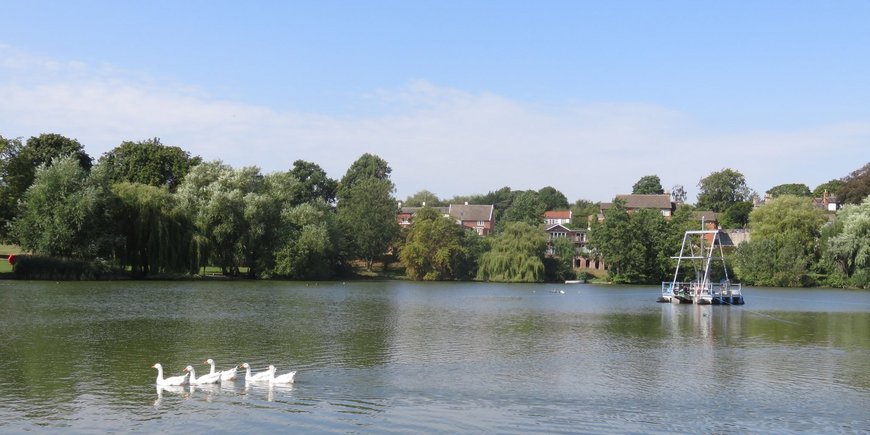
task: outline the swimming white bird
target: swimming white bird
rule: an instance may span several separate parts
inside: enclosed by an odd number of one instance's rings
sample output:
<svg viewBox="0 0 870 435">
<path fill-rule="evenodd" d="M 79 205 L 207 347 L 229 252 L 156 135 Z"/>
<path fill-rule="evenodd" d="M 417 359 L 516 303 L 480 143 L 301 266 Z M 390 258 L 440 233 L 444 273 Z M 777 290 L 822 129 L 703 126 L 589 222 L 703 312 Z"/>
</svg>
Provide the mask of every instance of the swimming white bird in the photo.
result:
<svg viewBox="0 0 870 435">
<path fill-rule="evenodd" d="M 292 371 L 278 376 L 274 376 L 275 370 L 276 372 L 275 366 L 271 365 L 270 364 L 269 369 L 273 374 L 273 377 L 270 382 L 277 383 L 293 383 L 296 371 Z"/>
<path fill-rule="evenodd" d="M 200 377 L 201 378 L 196 378 L 195 372 L 192 366 L 188 365 L 184 370 L 190 374 L 189 383 L 192 385 L 197 385 L 210 384 L 220 382 L 220 372 L 211 374 L 207 374 Z"/>
<path fill-rule="evenodd" d="M 161 363 L 156 363 L 151 367 L 157 369 L 158 373 L 157 372 L 156 384 L 160 386 L 177 386 L 182 385 L 186 382 L 187 374 L 167 378 L 163 379 L 163 369 Z"/>
<path fill-rule="evenodd" d="M 260 382 L 271 381 L 274 377 L 274 366 L 270 366 L 266 371 L 255 374 L 252 377 L 249 363 L 243 363 L 238 367 L 246 369 L 245 382 Z"/>
<path fill-rule="evenodd" d="M 217 373 L 221 373 L 220 380 L 225 381 L 234 380 L 236 377 L 237 367 L 233 367 L 233 368 L 219 372 Z M 203 364 L 209 364 L 211 368 L 210 374 L 215 374 L 215 363 L 213 359 L 210 358 L 203 362 Z"/>
</svg>

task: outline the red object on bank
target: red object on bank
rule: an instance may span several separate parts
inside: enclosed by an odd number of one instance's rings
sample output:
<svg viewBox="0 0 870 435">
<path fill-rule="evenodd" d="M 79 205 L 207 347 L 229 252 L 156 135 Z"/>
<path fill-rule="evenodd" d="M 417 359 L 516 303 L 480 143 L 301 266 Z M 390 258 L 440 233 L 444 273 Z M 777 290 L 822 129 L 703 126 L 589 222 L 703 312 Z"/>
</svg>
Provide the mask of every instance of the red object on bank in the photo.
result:
<svg viewBox="0 0 870 435">
<path fill-rule="evenodd" d="M 16 255 L 14 254 L 9 254 L 7 260 L 8 261 L 10 265 L 14 265 L 16 260 Z"/>
</svg>

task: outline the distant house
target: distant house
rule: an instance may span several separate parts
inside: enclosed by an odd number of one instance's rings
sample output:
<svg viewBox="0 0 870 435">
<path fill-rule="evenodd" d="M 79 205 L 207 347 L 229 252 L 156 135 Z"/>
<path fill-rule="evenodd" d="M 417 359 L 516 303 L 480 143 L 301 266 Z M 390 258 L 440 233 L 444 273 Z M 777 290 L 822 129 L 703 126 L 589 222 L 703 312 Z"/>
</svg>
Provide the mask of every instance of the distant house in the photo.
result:
<svg viewBox="0 0 870 435">
<path fill-rule="evenodd" d="M 569 210 L 555 210 L 551 211 L 546 211 L 544 214 L 544 220 L 546 225 L 566 224 L 570 224 L 572 217 L 572 212 Z"/>
<path fill-rule="evenodd" d="M 830 194 L 825 190 L 822 197 L 813 199 L 813 206 L 820 209 L 831 212 L 837 211 L 841 207 L 836 196 Z"/>
<path fill-rule="evenodd" d="M 630 194 L 628 195 L 617 195 L 616 199 L 624 202 L 626 208 L 629 213 L 642 209 L 651 209 L 658 210 L 668 220 L 676 209 L 676 204 L 671 200 L 671 196 L 667 194 Z M 604 220 L 604 212 L 614 206 L 613 203 L 600 203 L 599 221 Z"/>
<path fill-rule="evenodd" d="M 466 203 L 461 205 L 453 204 L 450 205 L 447 212 L 450 217 L 456 220 L 457 224 L 473 229 L 481 236 L 487 235 L 493 230 L 494 209 L 494 205 L 470 205 Z"/>
<path fill-rule="evenodd" d="M 406 228 L 411 226 L 413 218 L 419 210 L 424 207 L 402 207 L 402 203 L 400 201 L 396 217 L 398 223 L 402 228 Z M 438 211 L 441 215 L 447 216 L 448 207 L 430 207 Z"/>
</svg>

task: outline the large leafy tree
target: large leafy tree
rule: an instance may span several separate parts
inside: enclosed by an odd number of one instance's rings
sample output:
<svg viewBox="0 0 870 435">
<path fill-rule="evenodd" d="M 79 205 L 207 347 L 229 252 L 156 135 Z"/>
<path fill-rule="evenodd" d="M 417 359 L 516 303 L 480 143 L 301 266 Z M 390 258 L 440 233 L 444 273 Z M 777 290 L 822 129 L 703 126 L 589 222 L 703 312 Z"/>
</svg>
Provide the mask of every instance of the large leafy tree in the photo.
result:
<svg viewBox="0 0 870 435">
<path fill-rule="evenodd" d="M 669 257 L 677 236 L 669 237 L 668 226 L 661 214 L 654 210 L 639 210 L 629 215 L 622 201 L 615 201 L 613 206 L 605 212 L 605 218 L 603 222 L 592 227 L 588 245 L 596 255 L 600 256 L 608 266 L 609 279 L 614 282 L 633 283 L 646 283 L 659 281 L 666 276 L 670 263 Z"/>
<path fill-rule="evenodd" d="M 116 253 L 116 257 L 122 265 L 129 266 L 134 276 L 144 276 L 152 273 L 173 272 L 196 272 L 198 268 L 197 248 L 194 242 L 194 228 L 187 215 L 175 205 L 176 200 L 166 187 L 158 187 L 136 183 L 123 182 L 114 184 L 111 188 L 113 195 L 110 211 L 120 237 Z"/>
<path fill-rule="evenodd" d="M 343 235 L 333 209 L 321 199 L 287 208 L 281 213 L 284 231 L 283 244 L 276 252 L 274 274 L 285 277 L 297 279 L 330 279 L 340 273 L 343 266 L 341 255 L 343 243 Z"/>
<path fill-rule="evenodd" d="M 791 195 L 795 196 L 808 197 L 812 195 L 809 187 L 804 184 L 798 183 L 791 183 L 785 184 L 778 185 L 765 192 L 773 198 L 776 198 L 783 195 Z"/>
<path fill-rule="evenodd" d="M 738 276 L 742 281 L 752 285 L 789 286 L 813 285 L 812 268 L 819 259 L 819 238 L 822 225 L 825 221 L 824 213 L 812 206 L 811 199 L 787 195 L 772 200 L 750 212 L 749 226 L 752 232 L 752 239 L 737 248 L 735 265 Z"/>
<path fill-rule="evenodd" d="M 296 160 L 293 164 L 293 168 L 289 173 L 297 182 L 291 192 L 291 200 L 293 204 L 297 205 L 319 200 L 321 200 L 328 204 L 334 203 L 337 194 L 338 184 L 336 180 L 329 178 L 324 170 L 318 165 L 314 163 L 301 160 Z"/>
<path fill-rule="evenodd" d="M 0 157 L 3 161 L 0 165 L 2 180 L 0 184 L 0 198 L 2 209 L 0 213 L 0 218 L 7 221 L 13 218 L 17 213 L 17 204 L 34 181 L 37 168 L 44 165 L 50 166 L 56 158 L 71 155 L 85 172 L 89 171 L 92 166 L 92 160 L 78 141 L 56 134 L 43 134 L 38 136 L 30 137 L 23 146 L 19 139 L 5 139 L 0 136 Z"/>
<path fill-rule="evenodd" d="M 843 284 L 861 288 L 870 288 L 870 196 L 859 205 L 847 205 L 838 211 L 836 225 L 831 226 L 832 234 L 827 239 L 825 256 L 836 265 L 837 273 L 843 276 L 846 280 Z"/>
<path fill-rule="evenodd" d="M 348 200 L 351 194 L 351 190 L 356 184 L 369 179 L 389 180 L 390 175 L 392 170 L 386 161 L 376 155 L 365 153 L 361 157 L 354 161 L 340 181 L 338 187 L 338 196 L 339 200 Z M 394 187 L 390 180 L 391 187 Z"/>
<path fill-rule="evenodd" d="M 506 223 L 511 222 L 524 222 L 530 225 L 537 226 L 543 224 L 543 215 L 547 208 L 546 204 L 541 198 L 539 193 L 531 190 L 519 193 L 504 213 L 498 224 L 498 228 L 503 228 Z"/>
<path fill-rule="evenodd" d="M 236 170 L 218 161 L 199 164 L 192 169 L 180 186 L 177 193 L 180 206 L 190 216 L 197 230 L 197 240 L 200 252 L 210 263 L 219 266 L 223 273 L 235 272 L 240 266 L 249 266 L 249 275 L 254 276 L 271 268 L 272 253 L 280 239 L 277 234 L 280 228 L 280 207 L 275 199 L 267 191 L 266 179 L 256 167 L 247 167 Z"/>
<path fill-rule="evenodd" d="M 365 153 L 352 164 L 340 181 L 338 189 L 338 211 L 340 222 L 347 233 L 350 254 L 365 261 L 367 269 L 371 270 L 374 260 L 383 256 L 388 248 L 398 235 L 399 227 L 396 221 L 396 202 L 392 195 L 395 189 L 390 177 L 391 169 L 386 161 L 375 155 Z"/>
<path fill-rule="evenodd" d="M 564 194 L 553 187 L 547 186 L 538 191 L 538 197 L 545 205 L 545 210 L 566 210 L 569 206 L 568 201 Z"/>
<path fill-rule="evenodd" d="M 722 212 L 735 203 L 748 200 L 751 192 L 747 186 L 745 178 L 740 172 L 730 169 L 725 169 L 715 172 L 700 180 L 698 186 L 700 189 L 698 196 L 697 208 L 704 210 L 711 210 L 715 212 Z"/>
<path fill-rule="evenodd" d="M 503 230 L 492 238 L 491 249 L 481 257 L 477 278 L 484 281 L 507 282 L 542 282 L 545 276 L 544 257 L 546 250 L 546 234 L 537 227 L 524 222 L 511 222 L 506 224 Z"/>
<path fill-rule="evenodd" d="M 138 183 L 152 186 L 166 187 L 173 193 L 191 168 L 202 162 L 200 157 L 191 157 L 189 153 L 178 147 L 165 145 L 160 142 L 159 137 L 138 142 L 126 141 L 103 155 L 98 162 L 98 166 L 103 166 L 107 177 L 112 184 L 122 182 Z"/>
<path fill-rule="evenodd" d="M 416 214 L 413 225 L 407 235 L 399 255 L 401 263 L 405 267 L 407 276 L 415 280 L 450 280 L 471 278 L 475 271 L 478 252 L 474 243 L 465 243 L 473 238 L 480 238 L 477 234 L 458 225 L 451 219 L 445 217 L 430 207 L 425 207 Z"/>
<path fill-rule="evenodd" d="M 660 178 L 656 175 L 648 175 L 641 178 L 633 185 L 632 194 L 663 194 L 664 190 L 661 184 Z"/>
<path fill-rule="evenodd" d="M 844 183 L 837 193 L 840 201 L 845 204 L 859 204 L 870 195 L 870 162 L 862 167 L 854 171 L 842 180 Z"/>
<path fill-rule="evenodd" d="M 27 189 L 22 198 L 20 215 L 11 223 L 11 238 L 24 249 L 44 255 L 83 258 L 89 258 L 96 254 L 98 247 L 94 245 L 99 225 L 98 214 L 100 203 L 99 191 L 88 182 L 88 172 L 82 167 L 78 156 L 72 154 L 54 159 L 37 168 L 33 184 Z"/>
</svg>

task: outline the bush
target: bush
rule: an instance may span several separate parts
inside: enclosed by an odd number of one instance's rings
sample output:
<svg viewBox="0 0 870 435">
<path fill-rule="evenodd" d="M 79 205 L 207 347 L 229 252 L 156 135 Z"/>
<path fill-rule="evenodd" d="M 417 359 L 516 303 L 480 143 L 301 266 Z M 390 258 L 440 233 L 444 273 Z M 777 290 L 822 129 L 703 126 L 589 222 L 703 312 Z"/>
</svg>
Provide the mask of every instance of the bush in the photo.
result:
<svg viewBox="0 0 870 435">
<path fill-rule="evenodd" d="M 17 256 L 13 269 L 14 274 L 17 279 L 38 280 L 95 280 L 115 275 L 119 275 L 121 271 L 115 270 L 108 262 L 99 259 L 90 261 L 66 258 L 30 255 Z"/>
</svg>

